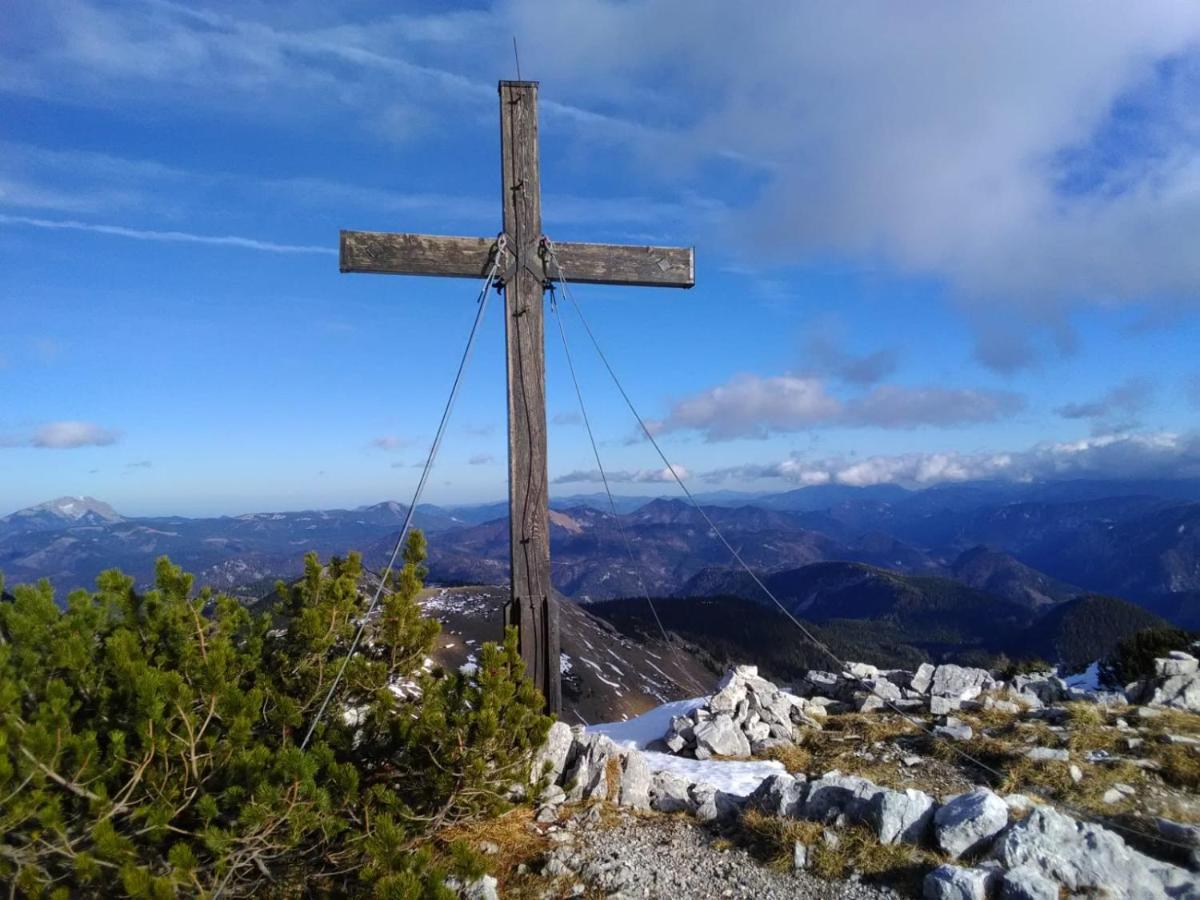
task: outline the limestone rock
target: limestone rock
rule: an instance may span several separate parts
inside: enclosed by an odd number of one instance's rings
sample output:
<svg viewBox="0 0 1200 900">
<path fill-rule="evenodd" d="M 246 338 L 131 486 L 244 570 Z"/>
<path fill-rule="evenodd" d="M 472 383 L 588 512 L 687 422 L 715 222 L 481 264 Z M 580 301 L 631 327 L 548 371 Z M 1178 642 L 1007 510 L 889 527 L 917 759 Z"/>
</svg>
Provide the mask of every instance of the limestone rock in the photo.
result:
<svg viewBox="0 0 1200 900">
<path fill-rule="evenodd" d="M 776 773 L 767 778 L 747 797 L 746 806 L 766 814 L 781 817 L 798 818 L 802 810 L 806 791 L 806 786 L 803 776 L 797 778 L 785 773 Z"/>
<path fill-rule="evenodd" d="M 696 741 L 697 758 L 702 759 L 711 756 L 749 756 L 750 750 L 749 741 L 728 715 L 717 714 L 710 720 L 697 724 L 694 729 Z M 705 755 L 701 756 L 703 750 Z"/>
<path fill-rule="evenodd" d="M 929 697 L 929 706 L 931 714 L 937 716 L 946 715 L 961 709 L 963 701 L 956 697 L 946 697 L 934 695 Z"/>
<path fill-rule="evenodd" d="M 1021 697 L 1028 697 L 1035 698 L 1038 705 L 1050 704 L 1063 701 L 1067 696 L 1067 686 L 1065 682 L 1050 672 L 1022 674 L 1014 676 L 1009 685 L 1009 690 Z"/>
<path fill-rule="evenodd" d="M 1162 681 L 1154 690 L 1148 702 L 1152 705 L 1160 705 L 1193 712 L 1200 712 L 1200 674 L 1191 674 L 1171 676 Z"/>
<path fill-rule="evenodd" d="M 1044 747 L 1035 747 L 1028 750 L 1025 755 L 1030 760 L 1039 762 L 1054 761 L 1067 762 L 1069 759 L 1069 752 L 1065 749 L 1059 749 Z"/>
<path fill-rule="evenodd" d="M 1001 900 L 1059 900 L 1060 892 L 1058 884 L 1040 874 L 1038 870 L 1027 866 L 1019 866 L 1004 873 L 1000 893 Z"/>
<path fill-rule="evenodd" d="M 710 784 L 697 784 L 692 786 L 690 793 L 695 809 L 694 815 L 702 822 L 719 821 L 726 821 L 736 818 L 742 807 L 744 800 L 720 790 Z"/>
<path fill-rule="evenodd" d="M 809 858 L 809 850 L 808 846 L 799 841 L 795 841 L 793 849 L 793 871 L 799 871 L 807 869 Z"/>
<path fill-rule="evenodd" d="M 1192 655 L 1178 651 L 1172 651 L 1167 658 L 1160 658 L 1155 660 L 1155 672 L 1157 677 L 1164 679 L 1175 676 L 1195 674 L 1200 668 L 1200 662 Z"/>
<path fill-rule="evenodd" d="M 952 858 L 957 858 L 966 853 L 979 852 L 997 834 L 1005 828 L 1008 822 L 1008 807 L 1004 800 L 985 787 L 978 787 L 971 791 L 953 798 L 938 809 L 934 818 L 935 835 L 938 846 Z"/>
<path fill-rule="evenodd" d="M 1047 807 L 1038 807 L 1026 818 L 1014 824 L 995 844 L 991 855 L 1009 870 L 1024 866 L 1063 886 L 1072 893 L 1096 893 L 1104 896 L 1134 900 L 1159 900 L 1167 896 L 1183 896 L 1176 888 L 1172 894 L 1166 892 L 1165 882 L 1176 878 L 1177 868 L 1153 861 L 1131 848 L 1116 834 L 1098 825 L 1081 822 Z"/>
<path fill-rule="evenodd" d="M 868 807 L 868 817 L 881 843 L 889 844 L 900 842 L 918 845 L 925 843 L 931 828 L 935 811 L 935 802 L 930 796 L 919 790 L 909 789 L 903 791 L 887 789 L 882 789 L 869 800 Z"/>
<path fill-rule="evenodd" d="M 633 750 L 623 756 L 617 801 L 619 806 L 643 810 L 650 809 L 650 796 L 651 774 L 642 754 Z"/>
<path fill-rule="evenodd" d="M 574 741 L 574 737 L 570 726 L 562 722 L 555 722 L 549 730 L 545 743 L 534 756 L 530 773 L 530 783 L 535 784 L 544 777 L 548 784 L 556 784 L 560 780 Z"/>
<path fill-rule="evenodd" d="M 995 682 L 988 671 L 976 668 L 963 667 L 951 664 L 943 664 L 936 668 L 930 686 L 931 695 L 963 700 L 970 700 L 979 696 L 984 690 L 994 686 Z"/>
<path fill-rule="evenodd" d="M 596 797 L 603 799 L 607 794 L 607 765 L 609 758 L 620 753 L 619 748 L 604 734 L 576 734 L 570 760 L 567 766 L 565 777 L 568 800 L 575 802 Z"/>
<path fill-rule="evenodd" d="M 459 892 L 459 897 L 463 900 L 499 900 L 497 879 L 490 875 L 484 874 L 465 885 Z"/>
<path fill-rule="evenodd" d="M 690 791 L 692 785 L 680 776 L 666 771 L 660 771 L 653 774 L 649 789 L 649 800 L 651 808 L 656 811 L 665 813 L 691 811 L 694 807 Z"/>
<path fill-rule="evenodd" d="M 803 805 L 803 818 L 828 824 L 841 824 L 866 821 L 873 797 L 884 790 L 867 779 L 856 776 L 832 772 L 808 783 Z"/>
<path fill-rule="evenodd" d="M 944 724 L 935 726 L 934 731 L 937 735 L 957 741 L 969 741 L 973 736 L 973 730 L 970 726 L 956 718 L 949 717 Z M 935 697 L 930 700 L 936 700 L 940 698 Z"/>
<path fill-rule="evenodd" d="M 926 663 L 922 663 L 918 668 L 911 680 L 909 685 L 912 690 L 920 694 L 926 693 L 929 689 L 933 679 L 935 668 L 932 664 Z"/>
<path fill-rule="evenodd" d="M 944 863 L 928 873 L 923 884 L 923 897 L 927 900 L 987 900 L 991 884 L 995 881 L 997 876 L 994 871 L 980 868 L 965 868 Z"/>
</svg>

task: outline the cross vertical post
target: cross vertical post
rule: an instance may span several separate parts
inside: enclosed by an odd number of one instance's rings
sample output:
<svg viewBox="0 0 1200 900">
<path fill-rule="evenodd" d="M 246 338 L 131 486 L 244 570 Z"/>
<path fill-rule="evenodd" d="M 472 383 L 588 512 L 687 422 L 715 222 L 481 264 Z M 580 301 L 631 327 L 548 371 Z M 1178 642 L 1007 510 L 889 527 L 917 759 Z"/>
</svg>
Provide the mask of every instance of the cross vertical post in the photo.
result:
<svg viewBox="0 0 1200 900">
<path fill-rule="evenodd" d="M 477 237 L 343 230 L 340 234 L 340 271 L 345 272 L 416 275 L 478 279 L 490 274 L 499 255 L 500 273 L 497 278 L 504 286 L 508 414 L 511 599 L 504 621 L 518 627 L 521 653 L 527 672 L 545 698 L 548 712 L 561 711 L 560 655 L 558 609 L 550 577 L 544 338 L 544 292 L 549 284 L 570 280 L 574 283 L 689 288 L 695 284 L 694 255 L 692 248 L 557 242 L 551 259 L 546 252 L 541 223 L 540 184 L 536 82 L 504 81 L 499 84 L 502 163 L 503 241 Z"/>
<path fill-rule="evenodd" d="M 561 710 L 560 657 L 557 605 L 551 589 L 549 542 L 544 339 L 544 295 L 546 280 L 542 248 L 536 82 L 504 81 L 499 84 L 501 137 L 503 227 L 513 264 L 504 285 L 508 408 L 511 599 L 506 621 L 518 627 L 521 653 L 527 670 L 546 700 L 550 712 Z"/>
</svg>

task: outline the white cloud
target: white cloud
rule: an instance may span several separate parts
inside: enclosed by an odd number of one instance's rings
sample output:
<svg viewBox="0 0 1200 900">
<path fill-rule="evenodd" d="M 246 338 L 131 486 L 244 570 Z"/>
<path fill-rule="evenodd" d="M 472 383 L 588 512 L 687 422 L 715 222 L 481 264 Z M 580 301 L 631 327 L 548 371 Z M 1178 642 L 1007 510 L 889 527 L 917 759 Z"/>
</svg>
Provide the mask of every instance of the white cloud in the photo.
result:
<svg viewBox="0 0 1200 900">
<path fill-rule="evenodd" d="M 754 163 L 761 188 L 728 232 L 754 259 L 790 262 L 832 256 L 944 279 L 972 309 L 981 340 L 980 359 L 1002 368 L 1028 363 L 1039 347 L 1019 338 L 1033 327 L 1059 328 L 1064 310 L 1077 303 L 1157 302 L 1200 297 L 1200 258 L 1188 242 L 1200 229 L 1200 133 L 1193 103 L 1200 80 L 1200 5 L 1158 0 L 1136 4 L 1066 0 L 1051 4 L 931 2 L 899 5 L 882 0 L 845 4 L 765 0 L 752 15 L 735 16 L 718 0 L 566 0 L 549 10 L 535 0 L 513 0 L 514 31 L 531 37 L 539 48 L 539 77 L 620 106 L 622 95 L 635 96 L 647 115 L 678 122 L 685 138 L 667 147 L 661 165 L 676 165 L 723 144 Z M 990 332 L 997 319 L 1010 333 L 1003 342 Z"/>
<path fill-rule="evenodd" d="M 669 469 L 665 467 L 661 469 L 622 471 L 605 471 L 609 484 L 622 483 L 673 483 L 675 479 L 671 469 L 682 481 L 691 478 L 690 472 L 683 466 L 676 464 Z M 576 470 L 553 479 L 552 483 L 557 484 L 580 483 L 602 483 L 604 479 L 599 470 Z"/>
<path fill-rule="evenodd" d="M 701 477 L 707 481 L 779 479 L 800 485 L 837 484 L 861 486 L 890 483 L 912 486 L 986 479 L 1021 481 L 1068 478 L 1200 477 L 1200 435 L 1186 435 L 1168 432 L 1102 435 L 1073 442 L 1043 442 L 1021 451 L 966 453 L 955 451 L 870 456 L 864 459 L 841 458 L 816 460 L 794 457 L 774 464 L 738 466 L 706 472 Z"/>
<path fill-rule="evenodd" d="M 474 466 L 490 464 L 494 462 L 494 456 L 490 453 L 480 453 L 471 456 L 468 461 L 468 464 Z"/>
<path fill-rule="evenodd" d="M 69 420 L 63 420 L 44 424 L 35 429 L 31 435 L 20 437 L 11 437 L 0 440 L 0 446 L 26 446 L 44 449 L 73 449 L 88 446 L 105 446 L 115 444 L 119 438 L 119 432 L 89 422 Z"/>
<path fill-rule="evenodd" d="M 892 385 L 878 385 L 867 392 L 844 400 L 831 394 L 823 380 L 812 376 L 788 375 L 764 377 L 742 373 L 725 383 L 676 401 L 666 418 L 649 424 L 655 434 L 692 429 L 702 432 L 709 442 L 749 437 L 762 438 L 775 434 L 820 427 L 843 426 L 892 428 L 947 427 L 994 421 L 1010 416 L 1024 407 L 1022 396 L 1004 391 Z"/>
<path fill-rule="evenodd" d="M 765 437 L 769 432 L 793 431 L 831 421 L 841 414 L 842 404 L 828 393 L 822 380 L 812 377 L 787 375 L 764 377 L 750 374 L 737 374 L 726 383 L 695 394 L 675 403 L 666 419 L 651 424 L 651 430 L 658 433 L 690 429 L 703 431 L 710 442 L 739 437 Z"/>
</svg>

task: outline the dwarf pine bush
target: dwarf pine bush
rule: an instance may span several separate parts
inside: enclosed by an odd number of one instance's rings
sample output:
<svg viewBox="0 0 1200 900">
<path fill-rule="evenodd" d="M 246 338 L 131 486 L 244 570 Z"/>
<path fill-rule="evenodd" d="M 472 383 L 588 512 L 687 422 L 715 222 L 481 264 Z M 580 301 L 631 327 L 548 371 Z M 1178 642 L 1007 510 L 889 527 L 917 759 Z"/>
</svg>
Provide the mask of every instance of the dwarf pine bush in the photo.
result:
<svg viewBox="0 0 1200 900">
<path fill-rule="evenodd" d="M 426 670 L 423 664 L 438 632 L 437 623 L 420 615 L 415 597 L 423 582 L 424 537 L 415 531 L 406 545 L 404 561 L 306 750 L 298 746 L 344 658 L 368 603 L 359 590 L 362 560 L 354 554 L 322 564 L 309 553 L 301 581 L 278 589 L 278 601 L 271 613 L 253 614 L 234 598 L 193 589 L 193 578 L 165 559 L 158 561 L 155 588 L 142 594 L 118 570 L 102 573 L 94 591 L 75 591 L 60 609 L 47 582 L 15 588 L 0 608 L 0 880 L 29 896 L 119 895 L 149 897 L 368 893 L 388 897 L 444 896 L 445 868 L 470 876 L 475 862 L 430 840 L 441 827 L 493 812 L 504 805 L 508 786 L 526 779 L 530 754 L 549 728 L 541 696 L 526 678 L 512 632 L 501 645 L 484 645 L 475 676 Z"/>
</svg>

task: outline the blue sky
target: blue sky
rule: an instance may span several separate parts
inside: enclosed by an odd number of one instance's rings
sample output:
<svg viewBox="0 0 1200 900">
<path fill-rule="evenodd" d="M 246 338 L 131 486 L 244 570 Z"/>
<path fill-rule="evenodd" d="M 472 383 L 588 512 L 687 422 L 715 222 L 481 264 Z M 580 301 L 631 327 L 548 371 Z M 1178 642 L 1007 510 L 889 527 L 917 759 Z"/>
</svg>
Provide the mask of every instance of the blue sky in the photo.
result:
<svg viewBox="0 0 1200 900">
<path fill-rule="evenodd" d="M 476 285 L 463 281 L 338 274 L 338 228 L 491 235 L 499 229 L 497 79 L 515 77 L 511 38 L 518 37 L 523 77 L 541 80 L 544 227 L 554 239 L 695 245 L 698 285 L 690 291 L 579 286 L 576 295 L 633 396 L 695 489 L 781 490 L 818 483 L 921 485 L 975 477 L 1200 476 L 1200 251 L 1200 7 L 1189 3 L 853 4 L 761 3 L 754 16 L 734 16 L 727 4 L 660 0 L 416 4 L 14 0 L 0 42 L 0 513 L 63 494 L 93 494 L 127 513 L 211 513 L 367 503 L 410 495 L 473 316 Z M 502 321 L 494 303 L 427 499 L 446 504 L 505 495 Z M 570 318 L 566 323 L 606 463 L 623 493 L 673 492 Z M 561 494 L 599 489 L 552 322 L 546 324 L 552 482 Z"/>
</svg>

